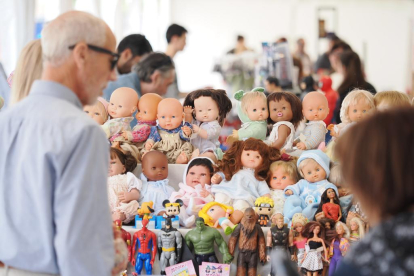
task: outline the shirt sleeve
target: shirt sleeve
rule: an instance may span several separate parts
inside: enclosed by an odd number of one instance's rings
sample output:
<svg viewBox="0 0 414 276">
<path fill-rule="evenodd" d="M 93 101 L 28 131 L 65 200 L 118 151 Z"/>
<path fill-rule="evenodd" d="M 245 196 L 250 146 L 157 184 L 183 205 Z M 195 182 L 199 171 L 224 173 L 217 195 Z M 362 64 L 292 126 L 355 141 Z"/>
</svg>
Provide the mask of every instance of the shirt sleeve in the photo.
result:
<svg viewBox="0 0 414 276">
<path fill-rule="evenodd" d="M 182 140 L 187 142 L 190 141 L 190 137 L 186 136 L 181 128 L 179 132 L 180 137 Z M 188 126 L 192 131 L 192 125 L 187 122 L 185 122 L 183 126 Z"/>
<path fill-rule="evenodd" d="M 206 130 L 207 134 L 207 139 L 211 140 L 214 139 L 218 139 L 220 135 L 221 129 L 221 128 L 220 124 L 216 121 L 214 121 L 214 122 L 208 125 L 201 127 L 204 128 Z"/>
<path fill-rule="evenodd" d="M 287 190 L 291 190 L 293 193 L 293 195 L 300 195 L 301 191 L 301 186 L 302 180 L 299 181 L 299 182 L 293 185 L 291 185 L 287 186 L 284 190 L 284 194 Z M 285 197 L 287 197 L 286 194 Z"/>
<path fill-rule="evenodd" d="M 324 141 L 326 132 L 326 128 L 321 124 L 317 125 L 313 125 L 311 130 L 311 134 L 310 135 L 306 137 L 306 142 L 305 142 L 307 150 L 308 149 L 316 149 L 319 145 L 321 143 Z"/>
<path fill-rule="evenodd" d="M 129 172 L 127 172 L 127 178 L 128 188 L 128 192 L 135 188 L 136 189 L 139 191 L 143 190 L 142 189 L 142 181 L 137 178 L 133 173 Z"/>
<path fill-rule="evenodd" d="M 54 242 L 59 269 L 62 276 L 69 275 L 110 275 L 115 263 L 114 240 L 106 186 L 109 155 L 109 148 L 103 133 L 97 126 L 91 125 L 71 137 L 70 142 L 66 147 L 67 152 L 56 158 L 67 158 L 59 161 L 61 165 L 56 168 L 56 185 L 54 194 L 53 207 L 55 230 Z"/>
<path fill-rule="evenodd" d="M 264 181 L 260 181 L 258 185 L 258 192 L 260 196 L 262 196 L 266 194 L 270 194 L 270 190 L 266 182 Z"/>
<path fill-rule="evenodd" d="M 161 138 L 158 132 L 157 126 L 152 126 L 150 132 L 149 137 L 148 135 L 148 140 L 151 140 L 155 142 L 159 142 L 161 139 Z"/>
</svg>

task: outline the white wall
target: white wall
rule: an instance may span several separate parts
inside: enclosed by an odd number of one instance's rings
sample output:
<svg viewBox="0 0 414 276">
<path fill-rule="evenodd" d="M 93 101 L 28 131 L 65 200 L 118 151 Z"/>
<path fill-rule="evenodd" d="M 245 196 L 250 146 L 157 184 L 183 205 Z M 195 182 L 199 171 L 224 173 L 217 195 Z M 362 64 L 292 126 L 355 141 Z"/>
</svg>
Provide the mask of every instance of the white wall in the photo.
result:
<svg viewBox="0 0 414 276">
<path fill-rule="evenodd" d="M 284 36 L 290 40 L 292 49 L 294 41 L 300 37 L 306 38 L 308 54 L 315 60 L 318 54 L 318 40 L 317 7 L 336 7 L 338 16 L 336 33 L 350 44 L 353 49 L 360 55 L 364 62 L 368 80 L 379 90 L 393 89 L 405 91 L 411 86 L 410 72 L 412 57 L 412 44 L 414 12 L 414 2 L 409 0 L 349 0 L 345 1 L 331 0 L 294 0 L 290 1 L 274 0 L 171 0 L 171 22 L 184 25 L 189 31 L 186 50 L 177 55 L 175 60 L 179 77 L 180 91 L 190 91 L 205 85 L 224 86 L 211 71 L 215 60 L 234 46 L 236 35 L 241 34 L 245 36 L 247 45 L 260 53 L 261 41 L 273 41 L 279 37 Z"/>
</svg>

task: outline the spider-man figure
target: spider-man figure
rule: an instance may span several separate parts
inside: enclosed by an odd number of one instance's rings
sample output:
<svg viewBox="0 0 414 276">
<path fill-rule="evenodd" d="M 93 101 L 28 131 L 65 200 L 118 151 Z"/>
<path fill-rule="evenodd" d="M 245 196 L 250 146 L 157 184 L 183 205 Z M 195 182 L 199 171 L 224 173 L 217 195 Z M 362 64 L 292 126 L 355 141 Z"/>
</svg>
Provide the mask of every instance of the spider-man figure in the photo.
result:
<svg viewBox="0 0 414 276">
<path fill-rule="evenodd" d="M 131 264 L 134 266 L 137 273 L 133 273 L 133 275 L 141 275 L 141 271 L 145 262 L 145 268 L 147 275 L 152 275 L 152 268 L 155 258 L 157 252 L 157 248 L 156 235 L 152 232 L 147 229 L 148 220 L 142 220 L 142 225 L 143 225 L 142 229 L 134 233 L 133 238 L 134 242 L 132 250 L 132 258 Z M 138 245 L 138 253 L 135 261 L 133 258 L 137 249 Z"/>
</svg>

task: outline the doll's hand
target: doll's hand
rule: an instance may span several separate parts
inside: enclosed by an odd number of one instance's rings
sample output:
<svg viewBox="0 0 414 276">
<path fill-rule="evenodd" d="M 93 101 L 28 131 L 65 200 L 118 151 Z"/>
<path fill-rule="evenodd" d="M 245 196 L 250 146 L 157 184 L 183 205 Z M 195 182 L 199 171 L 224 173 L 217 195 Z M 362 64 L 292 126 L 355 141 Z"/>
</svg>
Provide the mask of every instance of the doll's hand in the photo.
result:
<svg viewBox="0 0 414 276">
<path fill-rule="evenodd" d="M 297 256 L 295 255 L 291 255 L 291 260 L 295 262 L 297 262 Z"/>
<path fill-rule="evenodd" d="M 184 106 L 184 112 L 186 115 L 190 115 L 191 113 L 191 116 L 193 112 L 193 108 L 190 106 Z"/>
<path fill-rule="evenodd" d="M 145 144 L 145 150 L 149 151 L 150 149 L 151 151 L 151 147 L 152 148 L 154 143 L 150 141 L 147 141 Z"/>
<path fill-rule="evenodd" d="M 134 200 L 133 194 L 129 192 L 119 192 L 118 195 L 118 199 L 123 203 L 127 203 L 133 200 Z"/>
<path fill-rule="evenodd" d="M 207 189 L 202 189 L 200 192 L 200 197 L 201 195 L 204 199 L 206 197 L 211 193 L 206 190 Z"/>
<path fill-rule="evenodd" d="M 334 124 L 330 124 L 327 126 L 327 130 L 331 130 L 330 131 L 334 129 Z"/>
<path fill-rule="evenodd" d="M 194 124 L 192 125 L 194 133 L 198 133 L 200 129 L 200 127 Z"/>
<path fill-rule="evenodd" d="M 238 132 L 238 130 L 234 130 L 232 131 L 232 135 L 235 139 L 239 139 Z"/>
<path fill-rule="evenodd" d="M 286 190 L 285 193 L 285 195 L 289 195 L 287 196 L 292 195 L 293 195 L 293 192 L 290 190 Z"/>
<path fill-rule="evenodd" d="M 301 142 L 300 142 L 296 144 L 296 147 L 301 150 L 306 150 L 306 146 L 305 143 Z"/>
<path fill-rule="evenodd" d="M 214 184 L 218 184 L 222 181 L 222 177 L 218 174 L 214 174 L 211 179 L 211 183 Z"/>
<path fill-rule="evenodd" d="M 192 132 L 191 128 L 187 126 L 183 126 L 182 128 L 181 126 L 181 129 L 184 133 L 186 136 L 190 136 Z"/>
<path fill-rule="evenodd" d="M 325 216 L 324 212 L 320 212 L 316 214 L 315 215 L 315 220 L 318 221 L 321 219 L 325 217 Z"/>
</svg>

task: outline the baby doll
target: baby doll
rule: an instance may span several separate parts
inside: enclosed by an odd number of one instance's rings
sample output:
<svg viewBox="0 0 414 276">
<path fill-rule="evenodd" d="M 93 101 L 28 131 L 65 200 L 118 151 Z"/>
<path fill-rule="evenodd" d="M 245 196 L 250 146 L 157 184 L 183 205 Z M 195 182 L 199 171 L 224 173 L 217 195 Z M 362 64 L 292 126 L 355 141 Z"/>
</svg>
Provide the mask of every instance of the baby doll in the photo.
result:
<svg viewBox="0 0 414 276">
<path fill-rule="evenodd" d="M 180 223 L 186 227 L 191 227 L 195 222 L 195 217 L 201 209 L 203 205 L 214 200 L 214 199 L 211 193 L 211 177 L 214 171 L 212 160 L 206 157 L 196 157 L 188 163 L 183 175 L 183 182 L 179 184 L 179 192 L 173 192 L 170 197 L 170 201 L 174 201 L 180 198 L 183 202 L 183 206 L 181 207 L 180 218 Z"/>
<path fill-rule="evenodd" d="M 320 150 L 310 150 L 302 153 L 297 163 L 298 168 L 300 175 L 305 178 L 300 180 L 294 185 L 290 185 L 284 189 L 285 195 L 287 197 L 284 208 L 285 217 L 292 218 L 295 213 L 303 213 L 307 217 L 313 218 L 318 207 L 321 196 L 326 189 L 330 188 L 334 189 L 337 194 L 338 192 L 336 186 L 328 181 L 327 178 L 330 172 L 329 163 L 330 161 L 327 155 Z"/>
<path fill-rule="evenodd" d="M 351 218 L 349 223 L 351 232 L 350 234 L 349 241 L 352 243 L 356 242 L 363 238 L 365 233 L 365 227 L 364 223 L 361 219 L 357 217 L 352 217 L 354 218 Z"/>
<path fill-rule="evenodd" d="M 292 185 L 298 182 L 299 178 L 296 165 L 297 158 L 283 154 L 281 160 L 275 161 L 270 165 L 268 177 L 267 182 L 269 186 L 271 196 L 274 202 L 274 211 L 283 214 L 285 201 L 285 194 L 284 190 L 287 186 Z"/>
<path fill-rule="evenodd" d="M 112 213 L 112 217 L 113 221 L 120 220 L 125 223 L 130 222 L 135 217 L 137 208 L 139 207 L 138 200 L 140 196 L 140 191 L 142 188 L 142 182 L 138 179 L 135 176 L 132 172 L 135 169 L 137 162 L 135 158 L 129 154 L 125 154 L 121 151 L 115 148 L 110 148 L 110 163 L 108 175 L 108 181 L 107 186 L 110 206 Z"/>
<path fill-rule="evenodd" d="M 215 201 L 228 205 L 233 206 L 235 210 L 234 216 L 236 223 L 240 221 L 243 213 L 247 207 L 253 207 L 255 201 L 258 197 L 265 196 L 270 197 L 270 192 L 269 188 L 265 182 L 270 163 L 278 159 L 280 155 L 278 149 L 267 146 L 262 140 L 254 138 L 250 138 L 245 141 L 236 141 L 227 151 L 218 163 L 217 171 L 222 174 L 215 174 L 212 179 L 212 183 L 220 183 L 220 185 L 212 185 L 212 192 L 215 197 Z"/>
<path fill-rule="evenodd" d="M 328 102 L 324 94 L 320 92 L 310 92 L 304 97 L 302 105 L 303 109 L 303 114 L 305 118 L 309 121 L 303 131 L 304 139 L 303 139 L 295 145 L 300 150 L 307 150 L 316 149 L 325 139 L 326 130 L 326 126 L 323 121 L 329 113 Z M 299 154 L 300 156 L 301 151 L 298 151 L 295 155 Z"/>
<path fill-rule="evenodd" d="M 185 121 L 192 124 L 194 133 L 191 142 L 196 149 L 193 153 L 193 158 L 199 155 L 211 158 L 215 162 L 222 157 L 222 153 L 220 149 L 220 144 L 218 140 L 221 130 L 221 128 L 227 115 L 232 110 L 232 105 L 231 101 L 224 90 L 204 89 L 191 92 L 187 95 L 184 102 Z"/>
<path fill-rule="evenodd" d="M 406 106 L 410 106 L 411 104 L 410 100 L 407 94 L 401 92 L 395 91 L 386 91 L 375 94 L 374 99 L 375 106 L 378 111 L 382 111 L 386 110 L 390 108 Z"/>
<path fill-rule="evenodd" d="M 268 119 L 269 123 L 273 124 L 273 128 L 269 136 L 266 141 L 267 144 L 277 148 L 288 152 L 292 150 L 293 141 L 295 136 L 295 129 L 303 118 L 301 101 L 294 94 L 287 92 L 277 92 L 269 95 L 267 99 L 270 115 Z"/>
<path fill-rule="evenodd" d="M 190 142 L 190 137 L 192 132 L 191 125 L 183 122 L 184 118 L 184 114 L 182 104 L 177 100 L 172 98 L 168 98 L 160 101 L 158 105 L 157 112 L 158 126 L 151 127 L 151 131 L 143 150 L 143 154 L 151 150 L 156 150 L 164 153 L 167 157 L 169 163 L 186 164 L 190 158 L 193 150 L 193 147 Z"/>
<path fill-rule="evenodd" d="M 329 188 L 324 191 L 324 192 L 321 197 L 321 198 L 318 209 L 317 209 L 316 213 L 323 212 L 325 217 L 329 218 L 337 222 L 342 219 L 342 213 L 338 195 L 336 193 L 334 189 L 330 188 Z"/>
<path fill-rule="evenodd" d="M 306 270 L 308 276 L 317 276 L 319 271 L 323 269 L 323 259 L 327 260 L 328 254 L 324 240 L 324 229 L 319 222 L 310 221 L 306 224 L 303 231 L 304 235 L 307 239 L 305 246 L 305 251 L 303 259 L 300 267 Z"/>
<path fill-rule="evenodd" d="M 291 261 L 296 261 L 298 265 L 298 269 L 300 273 L 300 264 L 302 263 L 305 251 L 305 245 L 307 241 L 307 238 L 303 236 L 303 231 L 305 226 L 308 222 L 308 219 L 306 217 L 299 213 L 298 213 L 293 216 L 292 221 L 293 239 L 293 245 L 296 249 L 295 255 L 295 259 Z"/>
<path fill-rule="evenodd" d="M 152 201 L 153 203 L 154 214 L 160 216 L 165 215 L 165 209 L 163 205 L 163 201 L 170 198 L 171 194 L 176 190 L 168 184 L 168 160 L 166 156 L 162 153 L 158 151 L 151 151 L 144 155 L 142 159 L 142 168 L 141 179 L 143 183 L 142 196 L 139 203 Z"/>
<path fill-rule="evenodd" d="M 122 87 L 117 89 L 112 93 L 108 107 L 108 112 L 111 119 L 105 123 L 102 127 L 106 134 L 108 139 L 113 140 L 113 136 L 123 131 L 130 130 L 130 123 L 133 119 L 132 115 L 136 111 L 138 103 L 138 95 L 136 91 L 130 88 Z"/>
<path fill-rule="evenodd" d="M 233 130 L 233 133 L 227 138 L 226 142 L 230 145 L 235 141 L 240 140 L 245 140 L 251 137 L 263 140 L 266 138 L 267 126 L 268 110 L 266 97 L 264 93 L 264 88 L 258 87 L 247 93 L 241 90 L 235 94 L 235 99 L 239 101 L 237 108 L 238 115 L 240 119 L 243 124 L 239 130 Z"/>
<path fill-rule="evenodd" d="M 112 140 L 115 141 L 131 143 L 136 147 L 137 151 L 141 151 L 143 147 L 145 142 L 150 134 L 151 127 L 156 125 L 157 106 L 162 99 L 160 95 L 153 93 L 146 93 L 140 98 L 138 105 L 138 109 L 136 115 L 137 123 L 131 131 L 124 131 L 121 133 L 115 135 Z"/>
<path fill-rule="evenodd" d="M 332 241 L 329 250 L 330 265 L 329 266 L 329 272 L 329 276 L 335 275 L 334 274 L 340 262 L 347 252 L 350 246 L 348 239 L 349 237 L 349 230 L 348 228 L 345 224 L 341 222 L 337 222 L 335 225 L 335 229 L 337 234 L 335 238 Z"/>
<path fill-rule="evenodd" d="M 88 116 L 92 118 L 94 120 L 100 125 L 102 125 L 106 122 L 108 118 L 108 114 L 107 110 L 108 106 L 108 102 L 104 99 L 102 97 L 98 97 L 98 101 L 93 105 L 88 105 L 84 106 L 84 112 L 88 114 Z"/>
<path fill-rule="evenodd" d="M 230 235 L 233 231 L 237 225 L 230 221 L 230 216 L 234 211 L 233 207 L 213 201 L 214 202 L 207 203 L 200 211 L 198 215 L 205 220 L 204 221 L 208 226 L 218 228 L 219 225 L 224 231 L 225 235 Z"/>
<path fill-rule="evenodd" d="M 341 135 L 350 127 L 357 122 L 358 122 L 367 116 L 371 111 L 375 109 L 374 99 L 373 95 L 369 92 L 364 90 L 354 90 L 345 97 L 340 110 L 340 116 L 342 123 L 335 125 L 329 125 L 328 128 L 333 139 L 334 140 Z"/>
</svg>

